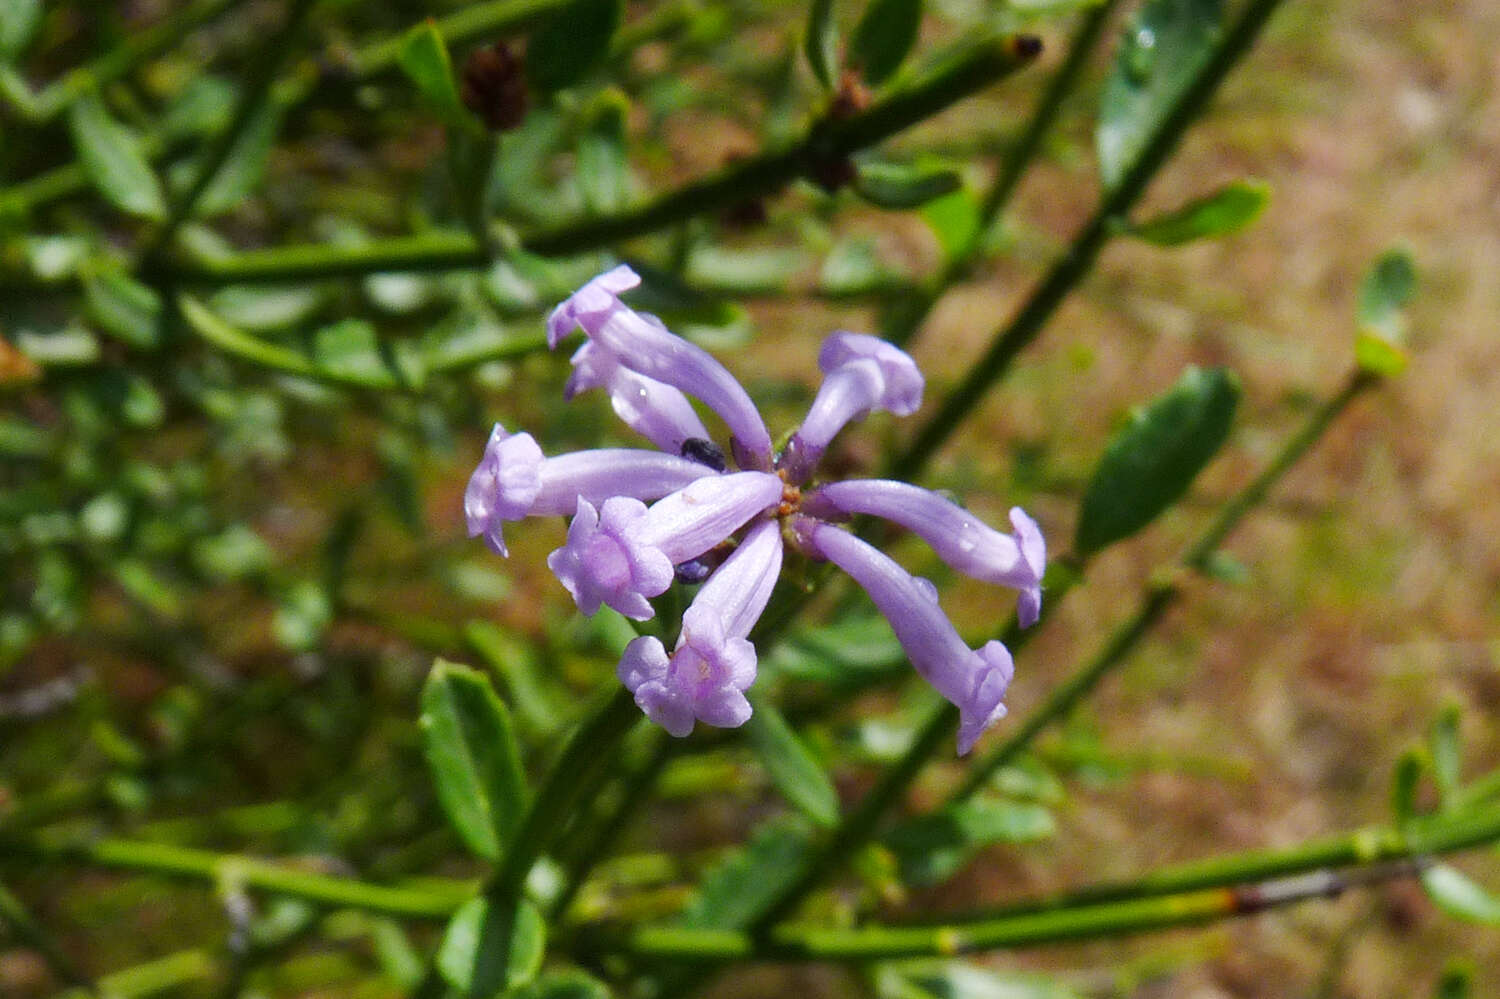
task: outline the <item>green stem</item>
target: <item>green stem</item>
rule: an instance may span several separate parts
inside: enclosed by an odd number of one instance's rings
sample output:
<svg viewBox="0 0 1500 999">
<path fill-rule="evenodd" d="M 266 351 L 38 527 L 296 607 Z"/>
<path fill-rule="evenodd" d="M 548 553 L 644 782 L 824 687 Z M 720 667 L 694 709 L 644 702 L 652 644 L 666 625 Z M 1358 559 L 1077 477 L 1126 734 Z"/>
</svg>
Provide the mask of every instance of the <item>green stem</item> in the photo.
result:
<svg viewBox="0 0 1500 999">
<path fill-rule="evenodd" d="M 807 172 L 810 164 L 828 157 L 846 156 L 896 134 L 1028 64 L 1030 56 L 1012 40 L 993 40 L 977 44 L 905 89 L 849 119 L 817 122 L 793 145 L 745 159 L 640 206 L 612 216 L 586 219 L 520 236 L 518 248 L 543 256 L 573 255 L 657 231 L 682 220 L 774 191 Z M 395 239 L 353 248 L 317 244 L 278 247 L 240 253 L 222 259 L 165 267 L 159 277 L 178 283 L 214 285 L 233 283 L 291 281 L 389 271 L 438 271 L 480 268 L 490 262 L 490 256 L 475 238 L 452 231 Z"/>
<path fill-rule="evenodd" d="M 1412 874 L 1421 859 L 1500 841 L 1500 808 L 1421 822 L 1406 829 L 1366 828 L 1283 851 L 1252 851 L 1174 869 L 1168 876 L 1185 886 L 1145 897 L 1141 895 L 948 922 L 929 926 L 868 925 L 849 929 L 780 924 L 761 935 L 740 931 L 659 926 L 634 929 L 612 938 L 602 933 L 589 937 L 589 948 L 656 960 L 714 964 L 732 960 L 816 961 L 870 961 L 909 957 L 947 957 L 966 952 L 1007 949 L 1152 931 L 1252 914 L 1272 907 L 1336 894 L 1354 886 Z M 1337 874 L 1338 867 L 1354 868 Z"/>
<path fill-rule="evenodd" d="M 253 64 L 247 71 L 243 88 L 228 123 L 209 143 L 197 172 L 187 190 L 172 206 L 165 222 L 154 236 L 144 255 L 150 257 L 170 245 L 181 225 L 189 218 L 200 199 L 233 152 L 237 141 L 270 96 L 276 71 L 294 52 L 293 42 L 317 0 L 293 0 L 282 27 L 260 50 Z"/>
<path fill-rule="evenodd" d="M 1053 691 L 1003 743 L 972 766 L 949 802 L 966 799 L 985 786 L 993 773 L 1015 760 L 1052 723 L 1067 716 L 1104 678 L 1114 671 L 1181 594 L 1180 582 L 1172 573 L 1159 573 L 1133 615 L 1112 634 L 1100 652 Z M 1210 557 L 1249 511 L 1262 502 L 1273 485 L 1320 439 L 1334 419 L 1364 390 L 1379 382 L 1376 377 L 1358 370 L 1348 376 L 1342 388 L 1314 411 L 1256 478 L 1222 506 L 1212 523 L 1186 550 L 1178 563 L 1186 570 L 1202 571 Z M 1068 576 L 1075 582 L 1081 574 L 1080 567 Z"/>
<path fill-rule="evenodd" d="M 1232 26 L 1163 119 L 1118 185 L 1109 191 L 1062 258 L 1058 260 L 1011 321 L 995 337 L 986 353 L 971 369 L 964 381 L 947 396 L 939 409 L 918 432 L 912 443 L 892 464 L 891 477 L 911 482 L 998 380 L 1018 353 L 1034 340 L 1069 293 L 1088 274 L 1119 219 L 1126 216 L 1230 70 L 1247 53 L 1282 0 L 1252 0 L 1236 23 Z"/>
<path fill-rule="evenodd" d="M 138 999 L 214 977 L 217 972 L 217 965 L 213 955 L 203 950 L 185 950 L 142 964 L 103 976 L 98 982 L 99 994 L 114 999 Z M 92 994 L 80 989 L 70 989 L 58 995 L 55 999 L 83 999 Z"/>
<path fill-rule="evenodd" d="M 981 206 L 974 232 L 965 245 L 952 255 L 929 285 L 917 294 L 892 327 L 886 331 L 887 338 L 900 345 L 906 344 L 915 334 L 942 295 L 965 276 L 983 249 L 987 236 L 1007 206 L 1017 186 L 1041 148 L 1043 140 L 1058 120 L 1061 106 L 1074 89 L 1103 30 L 1119 0 L 1106 0 L 1086 13 L 1071 39 L 1064 62 L 1053 75 L 1020 137 L 1009 149 Z"/>
</svg>

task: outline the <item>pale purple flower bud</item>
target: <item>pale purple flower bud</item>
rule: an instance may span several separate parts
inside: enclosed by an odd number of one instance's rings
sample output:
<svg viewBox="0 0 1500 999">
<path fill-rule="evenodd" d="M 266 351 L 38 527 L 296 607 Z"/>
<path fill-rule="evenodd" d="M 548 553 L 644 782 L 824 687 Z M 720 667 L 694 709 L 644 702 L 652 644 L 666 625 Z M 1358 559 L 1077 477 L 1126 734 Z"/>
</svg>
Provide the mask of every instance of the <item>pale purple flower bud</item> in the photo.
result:
<svg viewBox="0 0 1500 999">
<path fill-rule="evenodd" d="M 827 338 L 820 351 L 819 366 L 826 376 L 800 428 L 793 434 L 779 462 L 791 481 L 800 483 L 808 478 L 835 435 L 848 423 L 878 409 L 904 417 L 920 408 L 925 380 L 909 355 L 895 346 L 876 337 L 840 331 Z"/>
<path fill-rule="evenodd" d="M 813 556 L 834 562 L 864 588 L 890 624 L 913 666 L 939 693 L 959 709 L 958 755 L 967 754 L 981 734 L 1007 713 L 1002 700 L 1013 674 L 1013 660 L 1003 644 L 992 640 L 977 650 L 969 650 L 938 604 L 932 586 L 916 579 L 884 554 L 840 528 L 806 516 L 798 516 L 792 525 L 799 541 Z"/>
<path fill-rule="evenodd" d="M 546 459 L 530 433 L 511 434 L 496 423 L 480 461 L 465 490 L 465 513 L 470 537 L 483 535 L 487 545 L 501 555 L 508 554 L 502 535 L 503 523 L 534 515 L 572 515 L 581 496 L 595 505 L 614 495 L 651 501 L 676 491 L 696 479 L 715 474 L 711 468 L 673 454 L 633 449 L 597 449 Z"/>
<path fill-rule="evenodd" d="M 565 399 L 571 399 L 579 392 L 602 387 L 607 391 L 614 411 L 626 424 L 666 452 L 679 454 L 685 441 L 696 439 L 707 439 L 709 434 L 687 397 L 676 388 L 633 371 L 621 364 L 615 354 L 593 341 L 587 341 L 573 356 L 571 362 L 574 369 L 564 389 Z"/>
<path fill-rule="evenodd" d="M 664 592 L 672 582 L 674 565 L 705 553 L 725 540 L 756 515 L 780 503 L 783 482 L 776 476 L 756 471 L 710 476 L 698 479 L 647 508 L 639 501 L 622 495 L 606 500 L 598 510 L 581 498 L 565 545 L 549 555 L 548 564 L 574 597 L 582 613 L 592 615 L 603 602 L 631 619 L 644 620 L 653 616 L 648 599 Z"/>
<path fill-rule="evenodd" d="M 1016 532 L 1015 537 L 994 530 L 969 512 L 929 490 L 902 482 L 883 480 L 849 480 L 825 484 L 804 500 L 803 510 L 813 516 L 866 514 L 881 517 L 908 529 L 926 541 L 946 564 L 954 569 L 979 580 L 1021 590 L 1017 613 L 1021 627 L 1029 627 L 1039 617 L 1041 602 L 1041 579 L 1045 569 L 1045 543 L 1037 524 L 1017 506 L 1009 513 Z"/>
<path fill-rule="evenodd" d="M 645 635 L 629 643 L 616 671 L 646 715 L 676 737 L 688 736 L 697 720 L 719 727 L 737 727 L 750 718 L 751 708 L 743 693 L 755 680 L 757 669 L 756 651 L 746 637 L 763 612 L 780 573 L 783 546 L 778 523 L 767 519 L 755 525 L 732 555 L 705 583 L 684 615 L 681 636 L 670 657 L 659 640 Z"/>
<path fill-rule="evenodd" d="M 763 470 L 771 468 L 772 449 L 769 433 L 747 392 L 722 364 L 701 348 L 671 333 L 655 318 L 638 313 L 619 300 L 617 295 L 639 283 L 639 277 L 624 264 L 592 281 L 555 309 L 548 321 L 549 342 L 553 347 L 576 326 L 626 368 L 695 396 L 723 419 L 731 434 L 735 458 L 744 467 Z"/>
</svg>

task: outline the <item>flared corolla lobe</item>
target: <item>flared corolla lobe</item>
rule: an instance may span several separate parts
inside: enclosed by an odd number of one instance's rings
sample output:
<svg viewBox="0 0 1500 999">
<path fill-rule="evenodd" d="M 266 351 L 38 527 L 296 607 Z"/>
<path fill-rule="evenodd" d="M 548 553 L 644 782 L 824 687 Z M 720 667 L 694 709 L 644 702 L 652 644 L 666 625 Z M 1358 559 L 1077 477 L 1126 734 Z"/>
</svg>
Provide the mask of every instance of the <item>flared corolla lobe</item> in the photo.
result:
<svg viewBox="0 0 1500 999">
<path fill-rule="evenodd" d="M 930 490 L 892 480 L 845 480 L 826 484 L 810 495 L 803 506 L 806 512 L 832 518 L 861 514 L 877 516 L 908 529 L 926 541 L 948 566 L 973 578 L 1020 591 L 1017 612 L 1021 627 L 1029 627 L 1039 617 L 1041 602 L 1041 579 L 1045 569 L 1045 544 L 1035 522 L 1018 506 L 1009 513 L 1016 534 L 1008 535 L 991 528 L 968 511 Z"/>
<path fill-rule="evenodd" d="M 616 672 L 645 714 L 676 737 L 688 736 L 697 720 L 716 727 L 737 727 L 749 719 L 752 710 L 744 692 L 755 680 L 757 669 L 756 651 L 746 637 L 764 610 L 780 572 L 783 545 L 778 524 L 764 519 L 751 528 L 739 546 L 701 589 L 684 616 L 681 637 L 670 657 L 659 639 L 647 636 L 635 639 L 627 647 Z"/>
<path fill-rule="evenodd" d="M 903 351 L 878 337 L 839 331 L 826 339 L 819 353 L 819 367 L 826 375 L 802 425 L 790 438 L 778 464 L 792 482 L 806 482 L 833 438 L 845 425 L 874 411 L 887 411 L 899 416 L 909 415 L 920 407 L 925 382 L 914 361 Z"/>
<path fill-rule="evenodd" d="M 976 651 L 968 648 L 938 604 L 931 584 L 912 576 L 887 556 L 839 527 L 808 517 L 797 517 L 793 526 L 799 542 L 814 557 L 832 561 L 864 588 L 893 629 L 913 667 L 945 698 L 959 709 L 958 753 L 965 756 L 982 733 L 1006 714 L 1003 699 L 1013 674 L 1013 660 L 1002 642 L 990 641 Z"/>
</svg>

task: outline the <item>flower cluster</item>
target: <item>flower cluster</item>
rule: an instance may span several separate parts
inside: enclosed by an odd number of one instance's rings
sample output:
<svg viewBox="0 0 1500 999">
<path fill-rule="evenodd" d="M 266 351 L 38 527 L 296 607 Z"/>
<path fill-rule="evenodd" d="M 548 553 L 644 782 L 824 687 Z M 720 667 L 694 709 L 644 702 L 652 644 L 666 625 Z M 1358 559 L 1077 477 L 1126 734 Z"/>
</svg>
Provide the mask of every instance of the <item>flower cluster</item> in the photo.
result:
<svg viewBox="0 0 1500 999">
<path fill-rule="evenodd" d="M 619 297 L 640 282 L 631 268 L 622 265 L 593 280 L 554 310 L 547 323 L 552 348 L 579 328 L 588 338 L 574 355 L 566 395 L 602 388 L 620 418 L 659 449 L 597 449 L 547 458 L 531 436 L 495 427 L 465 494 L 468 530 L 504 556 L 504 522 L 540 515 L 572 516 L 565 543 L 547 562 L 586 615 L 606 605 L 638 621 L 652 617 L 651 601 L 677 580 L 700 584 L 671 652 L 656 637 L 638 637 L 626 648 L 617 672 L 647 716 L 677 737 L 689 734 L 697 721 L 720 727 L 741 726 L 752 712 L 744 693 L 757 677 L 756 651 L 747 638 L 771 597 L 787 544 L 815 560 L 835 563 L 863 587 L 890 623 L 914 668 L 960 711 L 959 753 L 967 753 L 979 736 L 1005 713 L 1003 698 L 1014 670 L 1011 655 L 998 640 L 970 650 L 938 605 L 936 589 L 839 525 L 857 515 L 878 516 L 916 533 L 951 567 L 972 577 L 1019 590 L 1018 618 L 1028 626 L 1038 618 L 1046 546 L 1037 524 L 1018 507 L 1009 512 L 1013 534 L 995 530 L 936 493 L 900 482 L 880 480 L 815 481 L 814 472 L 833 438 L 846 424 L 877 410 L 906 416 L 920 407 L 924 380 L 909 355 L 876 337 L 839 331 L 827 338 L 818 357 L 824 380 L 803 422 L 778 454 L 757 409 L 740 383 L 709 353 L 671 333 L 657 318 L 631 310 Z M 729 431 L 728 453 L 713 442 L 689 397 L 716 413 Z"/>
</svg>

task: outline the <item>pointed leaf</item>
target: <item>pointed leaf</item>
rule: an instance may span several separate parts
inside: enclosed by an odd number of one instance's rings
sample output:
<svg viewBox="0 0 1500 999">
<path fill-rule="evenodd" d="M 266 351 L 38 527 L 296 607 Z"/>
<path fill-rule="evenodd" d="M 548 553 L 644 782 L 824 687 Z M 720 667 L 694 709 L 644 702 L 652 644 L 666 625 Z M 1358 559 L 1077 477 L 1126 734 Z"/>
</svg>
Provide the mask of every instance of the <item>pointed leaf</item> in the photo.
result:
<svg viewBox="0 0 1500 999">
<path fill-rule="evenodd" d="M 347 319 L 322 328 L 313 335 L 313 352 L 314 364 L 319 371 L 332 379 L 375 388 L 393 388 L 398 384 L 381 353 L 377 330 L 367 320 Z"/>
<path fill-rule="evenodd" d="M 1211 239 L 1231 234 L 1249 226 L 1263 211 L 1269 198 L 1270 188 L 1265 182 L 1257 180 L 1244 180 L 1233 182 L 1206 196 L 1133 227 L 1131 231 L 1136 237 L 1159 246 L 1176 246 L 1201 239 Z"/>
<path fill-rule="evenodd" d="M 1433 767 L 1434 779 L 1442 799 L 1446 803 L 1458 789 L 1460 784 L 1462 763 L 1462 745 L 1460 731 L 1461 712 L 1457 704 L 1447 704 L 1432 724 L 1429 735 L 1429 752 Z"/>
<path fill-rule="evenodd" d="M 623 93 L 611 88 L 598 96 L 590 110 L 587 124 L 579 138 L 577 149 L 577 179 L 585 206 L 590 213 L 598 215 L 610 214 L 623 207 L 628 199 L 628 172 L 625 139 L 626 120 L 629 104 Z"/>
<path fill-rule="evenodd" d="M 533 88 L 544 95 L 570 86 L 582 79 L 607 52 L 612 38 L 622 19 L 621 0 L 575 0 L 555 14 L 532 34 L 526 48 L 526 71 Z"/>
<path fill-rule="evenodd" d="M 144 350 L 155 350 L 162 345 L 162 304 L 158 293 L 120 272 L 106 270 L 84 273 L 83 278 L 84 297 L 89 316 L 99 327 L 130 346 Z"/>
<path fill-rule="evenodd" d="M 761 697 L 752 696 L 754 710 L 746 727 L 750 743 L 773 783 L 790 804 L 816 824 L 827 829 L 836 825 L 839 819 L 839 799 L 831 780 L 778 710 Z"/>
<path fill-rule="evenodd" d="M 812 854 L 812 833 L 804 821 L 790 817 L 768 823 L 757 829 L 744 849 L 736 851 L 705 874 L 696 896 L 683 910 L 681 921 L 683 925 L 696 928 L 740 928 L 749 924 L 802 872 Z"/>
<path fill-rule="evenodd" d="M 1422 871 L 1420 877 L 1424 890 L 1437 906 L 1451 916 L 1464 921 L 1500 927 L 1500 899 L 1483 888 L 1457 869 L 1445 864 L 1433 864 Z"/>
<path fill-rule="evenodd" d="M 1112 437 L 1084 495 L 1075 542 L 1079 554 L 1089 554 L 1131 535 L 1152 521 L 1182 494 L 1225 441 L 1240 393 L 1238 380 L 1228 370 L 1190 367 L 1172 388 L 1146 406 L 1135 411 L 1126 425 Z"/>
<path fill-rule="evenodd" d="M 535 978 L 544 956 L 547 925 L 531 901 L 523 899 L 513 907 L 478 896 L 463 905 L 449 923 L 436 957 L 438 970 L 451 986 L 470 999 L 492 999 L 503 992 L 523 986 Z"/>
<path fill-rule="evenodd" d="M 881 84 L 896 71 L 914 46 L 920 28 L 922 9 L 921 0 L 871 0 L 855 29 L 850 44 L 849 61 L 872 86 Z"/>
<path fill-rule="evenodd" d="M 869 162 L 858 164 L 854 189 L 865 200 L 881 208 L 900 210 L 918 207 L 956 191 L 962 186 L 962 179 L 956 171 L 943 167 L 924 165 Z"/>
<path fill-rule="evenodd" d="M 420 723 L 423 734 L 425 753 L 443 809 L 467 846 L 480 857 L 496 860 L 525 808 L 525 783 L 509 714 L 482 673 L 438 659 L 424 687 Z"/>
<path fill-rule="evenodd" d="M 827 89 L 832 89 L 837 78 L 838 32 L 833 0 L 813 0 L 809 13 L 804 40 L 804 53 L 815 78 Z"/>
<path fill-rule="evenodd" d="M 111 117 L 96 93 L 87 93 L 75 100 L 70 110 L 69 123 L 74 145 L 86 175 L 103 196 L 115 207 L 130 214 L 153 219 L 163 219 L 167 211 L 162 187 L 143 153 L 138 138 Z"/>
<path fill-rule="evenodd" d="M 412 81 L 426 102 L 448 123 L 472 126 L 476 124 L 461 102 L 447 46 L 434 21 L 430 18 L 410 29 L 403 37 L 397 55 L 398 65 Z"/>
<path fill-rule="evenodd" d="M 897 855 L 903 880 L 913 884 L 926 885 L 941 882 L 959 871 L 980 848 L 993 844 L 1029 842 L 1050 837 L 1055 833 L 1055 823 L 1049 809 L 1035 803 L 977 799 L 955 803 L 935 812 L 912 819 L 898 826 L 887 835 L 884 843 Z"/>
<path fill-rule="evenodd" d="M 219 214 L 236 206 L 260 185 L 281 123 L 281 109 L 273 100 L 263 100 L 236 139 L 229 153 L 199 198 L 194 208 L 194 214 L 202 218 Z"/>
<path fill-rule="evenodd" d="M 1393 813 L 1398 827 L 1406 823 L 1416 816 L 1418 787 L 1425 768 L 1425 760 L 1419 750 L 1409 749 L 1399 758 L 1393 776 L 1391 801 Z"/>
<path fill-rule="evenodd" d="M 1221 0 L 1148 0 L 1126 30 L 1102 94 L 1100 115 L 1095 138 L 1104 188 L 1113 188 L 1131 167 L 1139 153 L 1210 54 L 1221 23 Z"/>
</svg>

